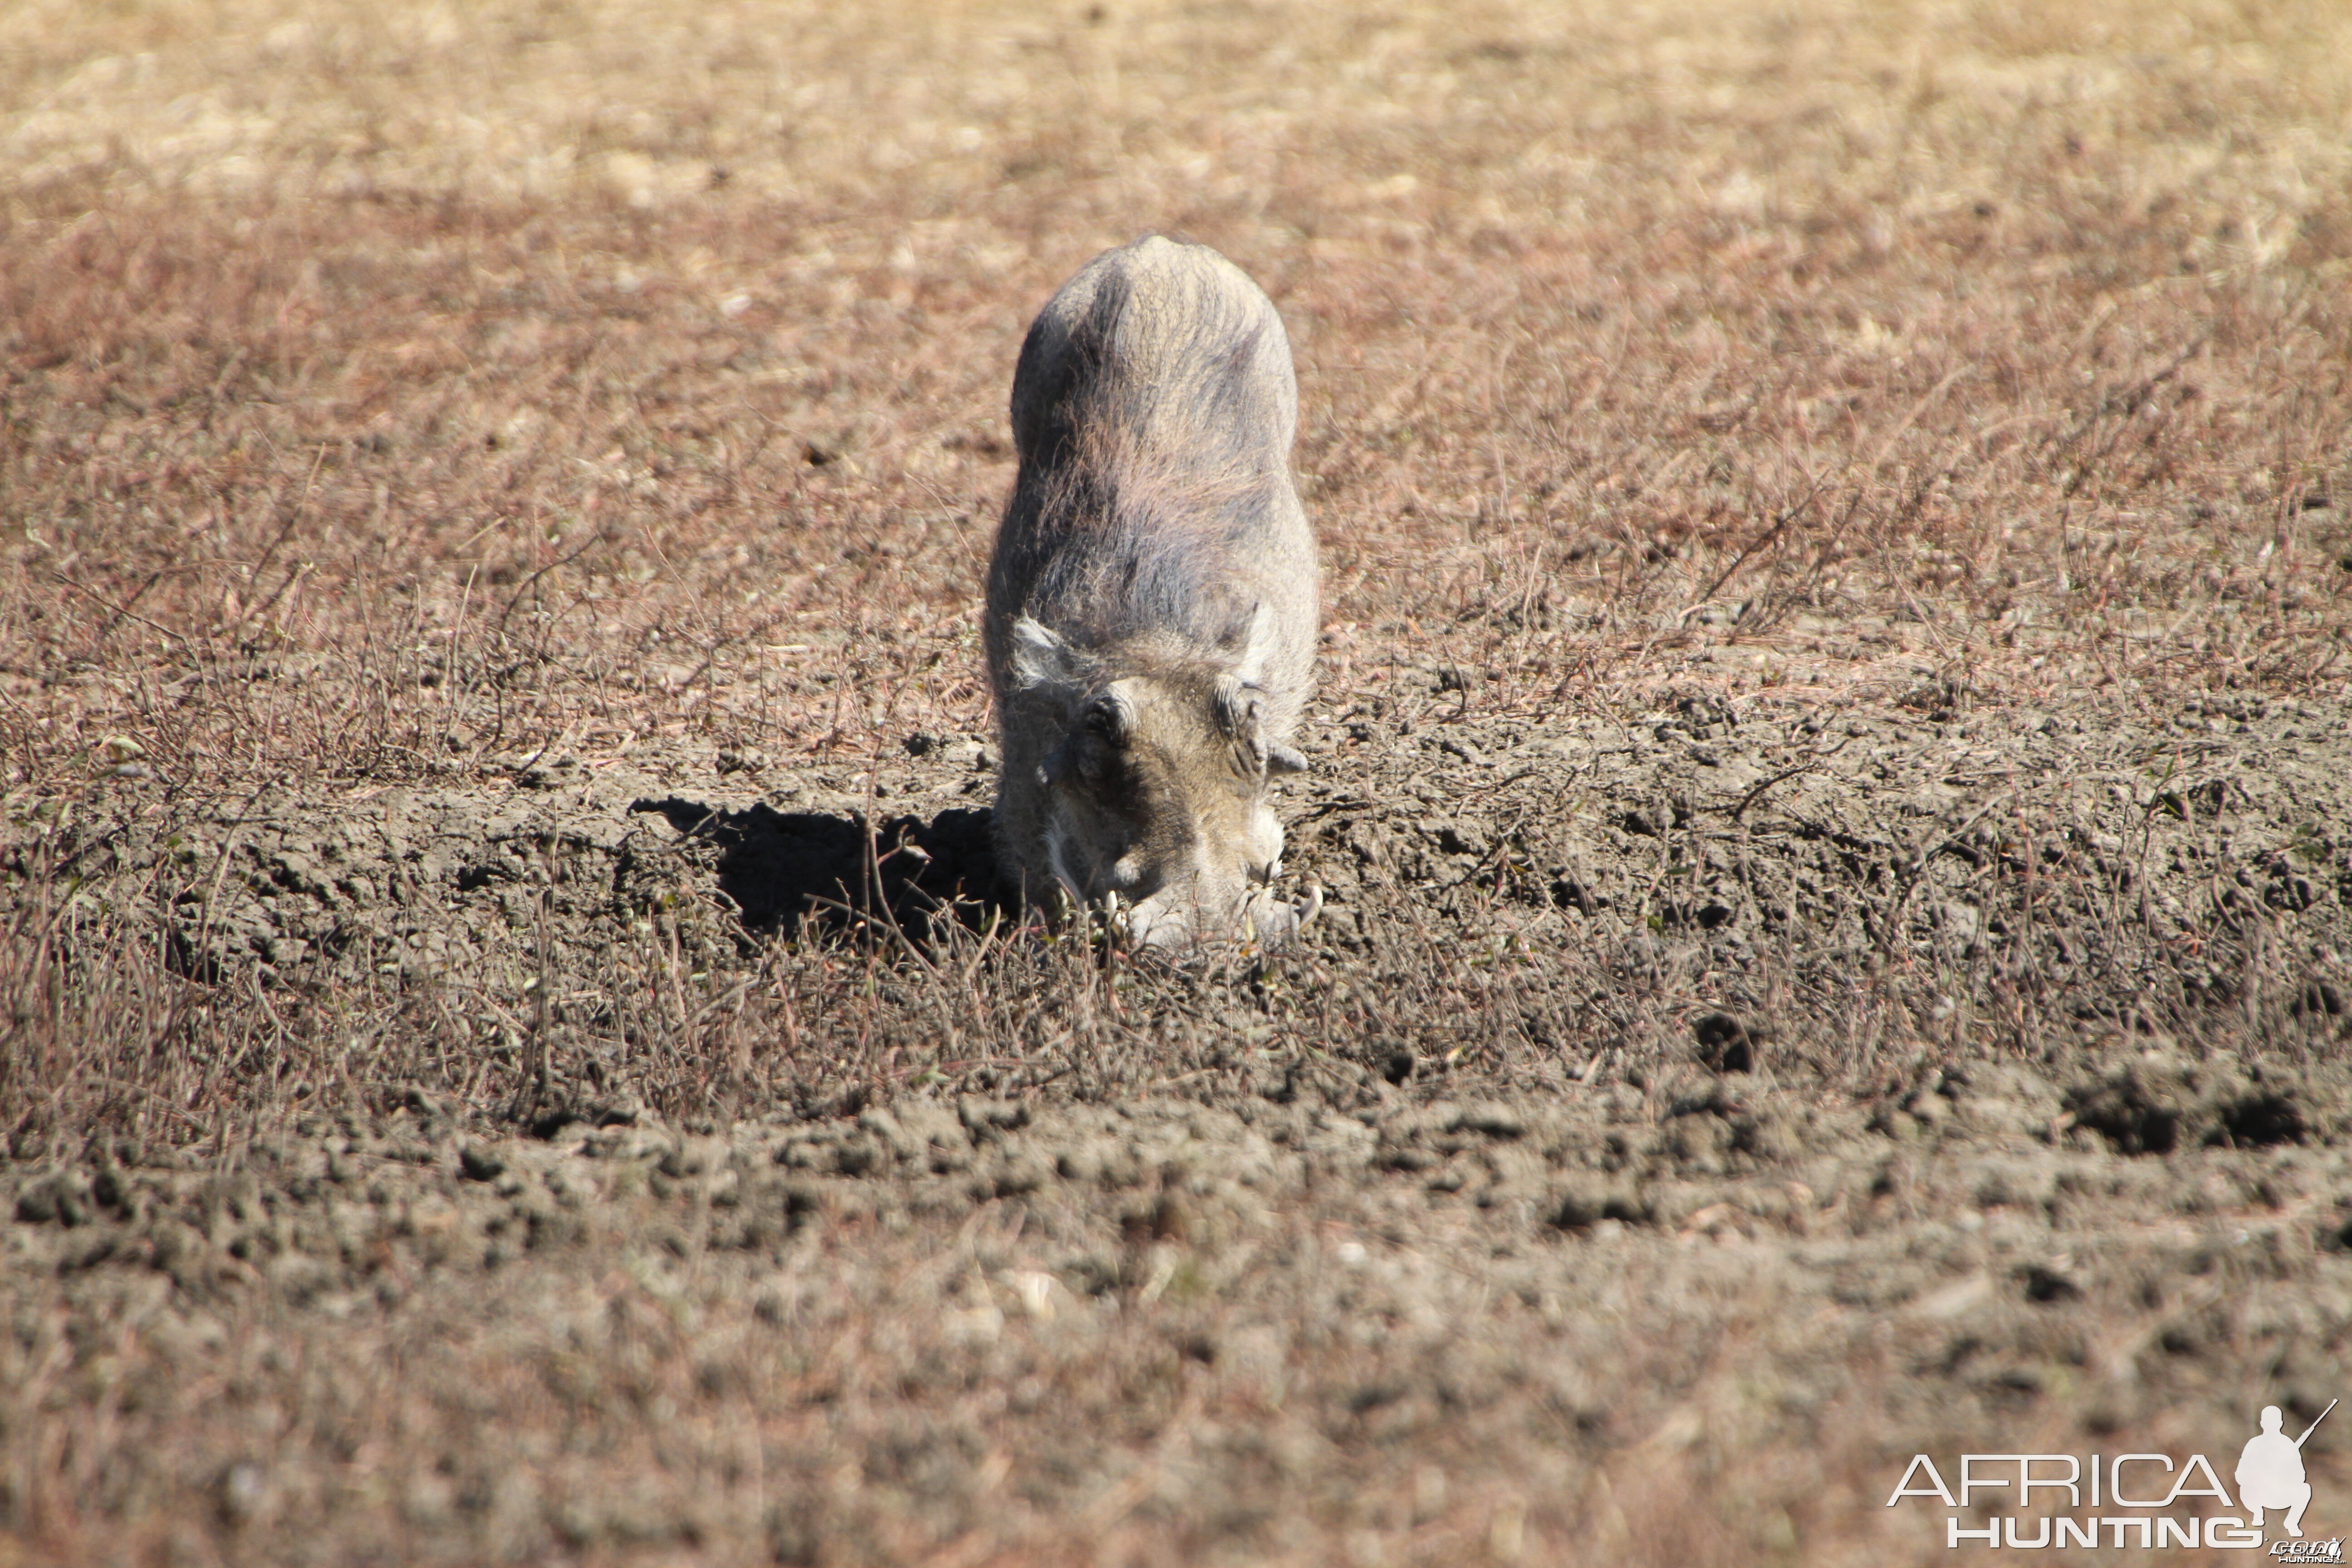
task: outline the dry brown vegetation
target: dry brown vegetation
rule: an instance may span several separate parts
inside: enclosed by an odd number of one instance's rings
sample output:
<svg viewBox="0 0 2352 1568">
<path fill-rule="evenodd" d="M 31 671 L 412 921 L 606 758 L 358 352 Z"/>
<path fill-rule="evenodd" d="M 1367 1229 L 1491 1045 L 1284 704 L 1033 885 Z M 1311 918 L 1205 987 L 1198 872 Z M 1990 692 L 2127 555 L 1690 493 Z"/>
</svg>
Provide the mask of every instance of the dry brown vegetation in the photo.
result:
<svg viewBox="0 0 2352 1568">
<path fill-rule="evenodd" d="M 2344 1000 L 2352 988 L 2352 15 L 2334 4 L 1247 5 L 119 4 L 32 0 L 0 12 L 0 1561 L 1867 1562 L 1940 1551 L 1940 1517 L 1876 1507 L 1915 1447 L 2228 1447 L 2267 1398 L 2316 1414 L 2352 1362 Z M 1313 780 L 1288 805 L 1297 864 L 1333 889 L 1323 931 L 1294 952 L 1134 966 L 986 921 L 978 584 L 1011 468 L 1002 402 L 1029 312 L 1096 250 L 1156 228 L 1218 245 L 1281 306 L 1299 357 L 1302 486 L 1322 536 L 1328 613 Z M 2322 1428 L 2320 1530 L 2343 1532 L 2348 1472 Z"/>
</svg>

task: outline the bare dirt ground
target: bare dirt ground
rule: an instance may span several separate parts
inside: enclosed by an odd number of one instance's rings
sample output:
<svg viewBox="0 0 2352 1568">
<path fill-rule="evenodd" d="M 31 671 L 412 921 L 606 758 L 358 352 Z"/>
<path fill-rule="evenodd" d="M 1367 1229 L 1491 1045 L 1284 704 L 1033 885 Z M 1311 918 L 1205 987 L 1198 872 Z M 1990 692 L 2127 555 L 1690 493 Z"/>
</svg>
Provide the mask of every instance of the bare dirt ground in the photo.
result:
<svg viewBox="0 0 2352 1568">
<path fill-rule="evenodd" d="M 0 1562 L 1874 1563 L 1944 1557 L 1944 1510 L 1882 1506 L 1913 1453 L 2203 1451 L 2226 1468 L 2270 1402 L 2298 1429 L 2352 1384 L 2352 26 L 2333 5 L 1498 6 L 1360 13 L 1176 5 L 377 8 L 24 5 L 0 18 Z M 1028 313 L 1090 254 L 1150 228 L 1218 244 L 1269 288 L 1299 348 L 1302 479 L 1326 552 L 1325 682 L 1282 813 L 1327 912 L 1295 948 L 1124 962 L 991 907 L 977 585 L 1011 466 L 1001 401 Z M 2334 1418 L 2309 1440 L 2315 1534 L 2352 1530 L 2352 1429 Z"/>
</svg>

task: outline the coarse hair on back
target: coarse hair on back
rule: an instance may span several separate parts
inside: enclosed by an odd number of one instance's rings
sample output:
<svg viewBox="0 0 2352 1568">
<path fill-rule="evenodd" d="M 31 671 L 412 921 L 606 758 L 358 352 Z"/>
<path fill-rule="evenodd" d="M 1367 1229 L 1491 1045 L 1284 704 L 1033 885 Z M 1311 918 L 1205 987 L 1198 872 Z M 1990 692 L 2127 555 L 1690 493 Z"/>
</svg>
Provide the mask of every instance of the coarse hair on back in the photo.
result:
<svg viewBox="0 0 2352 1568">
<path fill-rule="evenodd" d="M 1020 469 L 1005 521 L 1015 558 L 1002 563 L 1027 584 L 1029 603 L 1055 607 L 1082 639 L 1112 641 L 1150 627 L 1176 629 L 1206 643 L 1228 642 L 1245 627 L 1254 605 L 1232 590 L 1235 564 L 1252 552 L 1271 510 L 1291 496 L 1288 452 L 1296 420 L 1296 391 L 1279 318 L 1253 283 L 1214 252 L 1154 238 L 1097 258 L 1038 319 L 1024 343 L 1011 400 Z"/>
<path fill-rule="evenodd" d="M 1148 629 L 1178 629 L 1205 643 L 1228 643 L 1245 626 L 1252 606 L 1231 592 L 1231 565 L 1272 496 L 1267 477 L 1235 463 L 1204 463 L 1132 438 L 1124 427 L 1095 424 L 1081 437 L 1083 451 L 1016 489 L 1013 508 L 1033 508 L 1037 533 L 1054 536 L 1060 544 L 1036 562 L 1028 596 L 1033 605 L 1056 606 L 1072 623 L 1065 628 L 1088 642 L 1120 641 Z M 1073 536 L 1086 536 L 1084 548 L 1068 548 Z"/>
</svg>

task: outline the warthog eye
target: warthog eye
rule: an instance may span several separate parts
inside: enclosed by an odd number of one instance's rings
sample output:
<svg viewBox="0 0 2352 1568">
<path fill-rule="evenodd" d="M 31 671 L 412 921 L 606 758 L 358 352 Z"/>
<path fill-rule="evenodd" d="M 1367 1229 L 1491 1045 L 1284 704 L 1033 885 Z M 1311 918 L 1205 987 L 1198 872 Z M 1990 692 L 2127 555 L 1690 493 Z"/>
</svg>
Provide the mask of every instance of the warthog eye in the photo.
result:
<svg viewBox="0 0 2352 1568">
<path fill-rule="evenodd" d="M 1089 787 L 1103 788 L 1119 777 L 1124 767 L 1123 757 L 1132 732 L 1132 712 L 1115 694 L 1104 693 L 1083 708 L 1066 741 L 1047 765 L 1049 783 L 1074 781 Z"/>
</svg>

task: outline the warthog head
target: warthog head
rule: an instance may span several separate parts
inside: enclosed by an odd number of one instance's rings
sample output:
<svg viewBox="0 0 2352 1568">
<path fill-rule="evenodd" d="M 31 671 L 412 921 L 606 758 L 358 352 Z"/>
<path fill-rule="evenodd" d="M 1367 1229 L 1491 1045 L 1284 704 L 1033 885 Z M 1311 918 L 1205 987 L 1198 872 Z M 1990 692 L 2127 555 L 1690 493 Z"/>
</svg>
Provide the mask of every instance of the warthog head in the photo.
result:
<svg viewBox="0 0 2352 1568">
<path fill-rule="evenodd" d="M 1250 647 L 1227 668 L 1177 657 L 1163 663 L 1129 647 L 1126 674 L 1024 616 L 1013 627 L 1013 674 L 1025 708 L 1050 718 L 1060 735 L 1044 746 L 1034 782 L 1043 793 L 1045 849 L 1055 878 L 1074 900 L 1104 908 L 1130 940 L 1154 946 L 1183 945 L 1198 935 L 1233 934 L 1272 942 L 1288 937 L 1320 908 L 1319 890 L 1295 903 L 1274 897 L 1284 835 L 1266 800 L 1270 777 L 1304 770 L 1305 759 L 1265 732 L 1266 693 L 1254 682 Z M 1251 630 L 1254 646 L 1266 620 L 1262 614 Z"/>
</svg>

